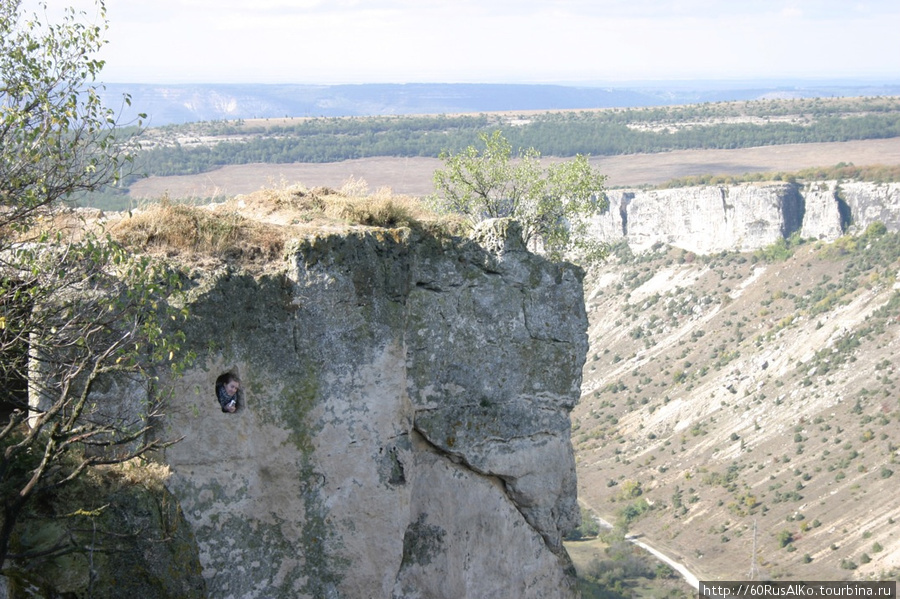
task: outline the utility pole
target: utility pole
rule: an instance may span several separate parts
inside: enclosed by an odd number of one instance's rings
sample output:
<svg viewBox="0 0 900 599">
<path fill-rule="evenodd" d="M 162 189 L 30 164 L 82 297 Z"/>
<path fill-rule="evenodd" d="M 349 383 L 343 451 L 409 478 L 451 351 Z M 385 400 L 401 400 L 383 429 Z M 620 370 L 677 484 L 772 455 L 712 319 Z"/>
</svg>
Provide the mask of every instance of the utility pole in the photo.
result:
<svg viewBox="0 0 900 599">
<path fill-rule="evenodd" d="M 748 576 L 750 581 L 756 580 L 759 574 L 757 563 L 757 520 L 754 518 L 751 564 Z"/>
</svg>

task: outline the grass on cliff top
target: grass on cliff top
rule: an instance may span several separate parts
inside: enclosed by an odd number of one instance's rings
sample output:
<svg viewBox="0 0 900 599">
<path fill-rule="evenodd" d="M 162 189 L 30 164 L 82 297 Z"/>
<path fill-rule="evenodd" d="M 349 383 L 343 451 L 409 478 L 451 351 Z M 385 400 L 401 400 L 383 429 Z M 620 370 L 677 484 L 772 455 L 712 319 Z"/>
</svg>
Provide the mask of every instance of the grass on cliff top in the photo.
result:
<svg viewBox="0 0 900 599">
<path fill-rule="evenodd" d="M 208 254 L 227 255 L 234 252 L 240 253 L 248 247 L 256 247 L 263 253 L 271 256 L 278 255 L 284 243 L 283 234 L 273 227 L 252 221 L 234 211 L 211 210 L 206 208 L 162 201 L 113 224 L 110 230 L 114 237 L 129 246 L 141 249 Z"/>
<path fill-rule="evenodd" d="M 900 165 L 886 165 L 882 164 L 859 166 L 843 162 L 831 167 L 815 167 L 793 172 L 750 172 L 738 175 L 734 174 L 718 175 L 710 174 L 686 176 L 674 179 L 656 186 L 657 189 L 667 189 L 711 185 L 738 185 L 742 183 L 756 183 L 812 181 L 857 181 L 879 183 L 900 182 Z"/>
<path fill-rule="evenodd" d="M 436 234 L 459 233 L 461 223 L 435 215 L 414 198 L 394 195 L 387 189 L 368 194 L 364 184 L 352 182 L 340 190 L 321 187 L 310 190 L 300 186 L 284 186 L 262 190 L 221 203 L 202 206 L 175 202 L 167 198 L 121 218 L 111 226 L 110 231 L 118 240 L 134 248 L 169 253 L 222 256 L 231 258 L 270 259 L 279 257 L 287 239 L 322 229 L 341 230 L 356 226 L 391 228 L 410 227 Z"/>
</svg>

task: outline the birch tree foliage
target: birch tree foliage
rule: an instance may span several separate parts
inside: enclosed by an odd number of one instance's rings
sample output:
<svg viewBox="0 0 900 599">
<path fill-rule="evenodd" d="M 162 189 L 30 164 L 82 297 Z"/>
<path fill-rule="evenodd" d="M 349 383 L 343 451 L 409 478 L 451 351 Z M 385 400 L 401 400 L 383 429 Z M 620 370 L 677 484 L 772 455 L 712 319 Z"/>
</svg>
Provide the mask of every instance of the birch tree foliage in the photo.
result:
<svg viewBox="0 0 900 599">
<path fill-rule="evenodd" d="M 35 499 L 58 492 L 93 466 L 127 461 L 168 443 L 155 435 L 153 426 L 162 404 L 162 396 L 154 386 L 154 374 L 161 367 L 182 368 L 190 357 L 182 353 L 183 335 L 164 323 L 187 316 L 170 303 L 181 282 L 177 271 L 120 245 L 105 232 L 101 222 L 84 220 L 66 207 L 71 195 L 114 183 L 129 160 L 130 141 L 120 136 L 115 112 L 102 104 L 96 78 L 104 65 L 95 56 L 105 43 L 106 11 L 102 0 L 89 12 L 67 9 L 54 21 L 45 3 L 33 14 L 23 14 L 19 0 L 0 0 L 0 407 L 3 415 L 0 424 L 0 570 L 12 563 L 84 549 L 74 529 L 32 548 L 14 533 L 21 520 L 43 503 Z M 107 389 L 119 385 L 138 398 L 137 409 L 123 412 L 120 405 L 105 405 L 98 397 L 114 397 Z"/>
</svg>

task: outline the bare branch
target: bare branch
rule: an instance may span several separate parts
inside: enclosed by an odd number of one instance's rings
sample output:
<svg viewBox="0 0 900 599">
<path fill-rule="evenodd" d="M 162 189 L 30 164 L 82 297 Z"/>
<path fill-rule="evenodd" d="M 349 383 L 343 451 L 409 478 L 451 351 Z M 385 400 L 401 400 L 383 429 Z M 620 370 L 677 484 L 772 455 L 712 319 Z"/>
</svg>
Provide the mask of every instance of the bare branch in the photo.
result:
<svg viewBox="0 0 900 599">
<path fill-rule="evenodd" d="M 19 1 L 0 3 L 0 229 L 0 384 L 8 388 L 4 399 L 20 406 L 1 430 L 0 487 L 3 493 L 3 517 L 0 526 L 0 569 L 8 558 L 9 542 L 27 500 L 70 483 L 92 466 L 122 462 L 173 443 L 151 438 L 151 422 L 160 409 L 150 399 L 150 390 L 132 382 L 121 383 L 136 389 L 133 412 L 120 415 L 120 406 L 104 406 L 104 388 L 153 369 L 155 361 L 178 352 L 180 336 L 162 336 L 159 318 L 168 316 L 164 298 L 172 289 L 169 277 L 159 277 L 148 259 L 133 255 L 101 232 L 79 231 L 76 236 L 56 225 L 54 210 L 75 192 L 94 190 L 116 179 L 118 170 L 128 158 L 128 141 L 116 137 L 116 117 L 102 105 L 95 81 L 103 62 L 92 57 L 103 46 L 102 27 L 83 27 L 73 9 L 58 23 L 43 23 L 38 15 L 30 19 L 19 12 Z M 106 21 L 103 0 L 98 0 L 100 18 Z M 23 553 L 13 557 L 41 556 Z"/>
</svg>

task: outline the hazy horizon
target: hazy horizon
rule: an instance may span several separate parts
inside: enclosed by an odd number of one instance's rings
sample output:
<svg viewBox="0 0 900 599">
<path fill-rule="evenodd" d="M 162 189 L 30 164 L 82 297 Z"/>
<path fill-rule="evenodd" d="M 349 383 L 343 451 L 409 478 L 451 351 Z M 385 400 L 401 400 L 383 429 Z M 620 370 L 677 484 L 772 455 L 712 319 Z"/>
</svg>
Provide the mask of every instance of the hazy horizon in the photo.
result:
<svg viewBox="0 0 900 599">
<path fill-rule="evenodd" d="M 900 80 L 900 4 L 894 0 L 756 0 L 738 3 L 706 0 L 475 0 L 262 0 L 252 3 L 235 0 L 159 0 L 153 3 L 106 0 L 109 26 L 102 79 L 110 83 L 187 84 L 258 83 L 324 85 L 378 83 L 487 83 L 587 85 L 620 85 L 643 81 L 842 80 Z M 50 7 L 51 16 L 67 3 L 97 14 L 91 0 L 72 0 Z M 24 0 L 22 12 L 31 13 L 37 6 L 37 0 Z"/>
<path fill-rule="evenodd" d="M 371 81 L 355 83 L 327 83 L 308 81 L 284 82 L 228 81 L 101 81 L 114 85 L 195 86 L 308 86 L 312 87 L 367 86 L 412 86 L 421 85 L 476 86 L 551 86 L 581 88 L 641 88 L 736 89 L 768 87 L 794 87 L 805 86 L 814 87 L 837 86 L 853 87 L 868 86 L 900 86 L 900 75 L 888 77 L 868 77 L 774 78 L 768 77 L 724 79 L 703 78 L 695 79 L 651 79 L 543 82 L 449 81 Z"/>
</svg>

